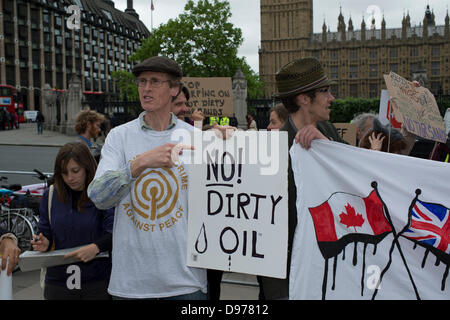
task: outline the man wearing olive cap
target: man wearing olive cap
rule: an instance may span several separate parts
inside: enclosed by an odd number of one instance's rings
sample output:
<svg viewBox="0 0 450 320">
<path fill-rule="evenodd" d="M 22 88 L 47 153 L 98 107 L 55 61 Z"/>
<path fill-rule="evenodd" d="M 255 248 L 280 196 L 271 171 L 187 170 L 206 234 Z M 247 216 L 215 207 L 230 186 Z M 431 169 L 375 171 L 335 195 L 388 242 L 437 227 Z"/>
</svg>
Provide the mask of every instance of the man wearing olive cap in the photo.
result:
<svg viewBox="0 0 450 320">
<path fill-rule="evenodd" d="M 175 137 L 179 138 L 182 134 L 174 134 L 176 130 L 194 131 L 191 125 L 179 120 L 171 111 L 172 103 L 181 90 L 182 70 L 176 62 L 166 57 L 152 57 L 133 67 L 143 111 L 138 118 L 111 130 L 105 142 L 96 175 L 88 189 L 88 195 L 98 208 L 104 209 L 116 207 L 113 234 L 112 271 L 108 291 L 114 298 L 149 299 L 205 299 L 207 283 L 206 278 L 206 270 L 186 267 L 187 245 L 188 189 L 189 174 L 187 166 L 183 166 L 182 161 L 173 163 L 172 152 L 179 153 L 175 146 L 181 141 L 174 141 Z"/>
<path fill-rule="evenodd" d="M 331 140 L 346 143 L 339 135 L 336 128 L 329 122 L 330 106 L 334 99 L 330 91 L 330 85 L 334 83 L 329 80 L 318 60 L 313 58 L 305 58 L 293 61 L 282 67 L 276 75 L 276 83 L 278 91 L 274 96 L 280 99 L 288 111 L 289 116 L 281 130 L 288 132 L 288 150 L 292 145 L 294 140 L 307 150 L 311 145 L 312 140 L 317 139 Z M 297 224 L 296 189 L 290 159 L 289 157 L 288 174 L 288 263 L 288 275 L 286 279 L 278 279 L 266 277 L 261 277 L 263 291 L 266 299 L 289 299 L 289 273 L 291 252 L 295 228 Z"/>
</svg>

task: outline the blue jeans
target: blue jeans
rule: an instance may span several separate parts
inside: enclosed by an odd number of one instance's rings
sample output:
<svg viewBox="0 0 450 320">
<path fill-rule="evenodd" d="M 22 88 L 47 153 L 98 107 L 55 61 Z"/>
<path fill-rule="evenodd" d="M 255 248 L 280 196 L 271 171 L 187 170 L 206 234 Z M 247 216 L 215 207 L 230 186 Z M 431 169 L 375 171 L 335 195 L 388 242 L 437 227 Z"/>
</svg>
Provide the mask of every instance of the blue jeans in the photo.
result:
<svg viewBox="0 0 450 320">
<path fill-rule="evenodd" d="M 38 134 L 42 134 L 43 130 L 43 124 L 42 122 L 38 122 L 37 124 L 37 128 Z"/>
<path fill-rule="evenodd" d="M 138 299 L 141 300 L 207 300 L 207 295 L 200 290 L 197 291 L 189 294 L 187 294 L 176 296 L 160 298 L 150 298 Z M 137 299 L 131 298 L 127 298 L 115 296 L 111 296 L 113 300 L 139 300 Z"/>
</svg>

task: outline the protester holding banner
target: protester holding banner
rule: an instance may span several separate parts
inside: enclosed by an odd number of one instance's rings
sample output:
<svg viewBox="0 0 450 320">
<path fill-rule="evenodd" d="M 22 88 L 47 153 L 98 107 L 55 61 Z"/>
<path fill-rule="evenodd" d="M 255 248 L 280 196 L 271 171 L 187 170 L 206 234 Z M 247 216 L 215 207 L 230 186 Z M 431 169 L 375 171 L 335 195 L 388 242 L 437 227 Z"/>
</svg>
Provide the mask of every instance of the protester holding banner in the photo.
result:
<svg viewBox="0 0 450 320">
<path fill-rule="evenodd" d="M 80 142 L 65 144 L 59 151 L 55 161 L 54 172 L 55 183 L 45 192 L 40 205 L 40 217 L 38 225 L 38 236 L 34 235 L 31 241 L 34 250 L 43 252 L 51 250 L 65 249 L 83 246 L 64 256 L 78 259 L 82 262 L 69 265 L 56 266 L 47 268 L 45 280 L 44 297 L 48 300 L 87 300 L 91 299 L 102 300 L 110 299 L 107 290 L 111 269 L 111 262 L 110 258 L 93 259 L 99 252 L 111 250 L 114 210 L 98 210 L 87 196 L 87 187 L 93 178 L 97 167 L 96 162 L 86 145 Z M 68 284 L 71 277 L 79 274 L 79 287 L 69 288 Z"/>
<path fill-rule="evenodd" d="M 346 143 L 340 136 L 336 128 L 329 122 L 330 106 L 334 98 L 329 89 L 332 83 L 326 75 L 319 61 L 313 58 L 306 58 L 293 61 L 282 67 L 276 75 L 276 83 L 278 91 L 274 96 L 280 99 L 290 114 L 281 131 L 288 131 L 288 149 L 292 146 L 294 139 L 305 148 L 309 148 L 313 139 L 320 139 L 331 140 Z M 288 267 L 289 266 L 294 233 L 297 223 L 296 194 L 297 194 L 291 166 L 291 162 L 289 158 L 288 180 L 289 208 L 288 247 Z M 278 279 L 266 277 L 262 277 L 262 288 L 266 299 L 289 299 L 289 294 L 289 267 L 287 279 Z"/>
<path fill-rule="evenodd" d="M 108 291 L 116 299 L 206 299 L 207 282 L 205 269 L 186 267 L 187 243 L 188 192 L 187 183 L 189 176 L 188 167 L 182 165 L 183 155 L 189 153 L 184 151 L 178 162 L 175 158 L 183 149 L 193 149 L 187 146 L 177 147 L 182 138 L 177 133 L 190 132 L 194 131 L 194 127 L 178 119 L 171 111 L 173 98 L 179 95 L 182 70 L 176 62 L 166 57 L 154 56 L 133 67 L 132 73 L 136 76 L 141 105 L 144 111 L 134 120 L 111 130 L 102 149 L 102 157 L 95 177 L 88 189 L 88 194 L 97 207 L 105 209 L 116 206 L 113 237 L 112 272 Z"/>
<path fill-rule="evenodd" d="M 20 253 L 20 250 L 18 246 L 17 238 L 13 234 L 8 232 L 0 227 L 0 246 L 1 266 L 1 270 L 5 270 L 8 262 L 7 276 L 11 275 L 12 272 L 16 266 L 18 261 L 18 257 Z"/>
<path fill-rule="evenodd" d="M 279 130 L 284 124 L 288 117 L 288 112 L 284 106 L 284 105 L 280 103 L 275 106 L 275 107 L 271 108 L 269 112 L 270 116 L 269 120 L 269 124 L 267 128 L 269 130 Z"/>
<path fill-rule="evenodd" d="M 410 142 L 408 141 L 400 131 L 394 128 L 390 125 L 383 126 L 378 119 L 374 119 L 373 124 L 371 129 L 367 131 L 360 142 L 360 147 L 373 150 L 407 155 L 412 148 L 414 141 Z M 415 136 L 412 135 L 412 136 L 415 141 Z"/>
</svg>

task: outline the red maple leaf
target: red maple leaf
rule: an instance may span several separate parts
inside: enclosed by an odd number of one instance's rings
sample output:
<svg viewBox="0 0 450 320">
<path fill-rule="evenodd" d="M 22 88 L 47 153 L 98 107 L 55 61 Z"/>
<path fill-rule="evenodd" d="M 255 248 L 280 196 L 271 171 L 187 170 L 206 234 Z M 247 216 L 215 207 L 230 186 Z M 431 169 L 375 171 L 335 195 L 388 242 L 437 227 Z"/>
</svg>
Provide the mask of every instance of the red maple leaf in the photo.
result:
<svg viewBox="0 0 450 320">
<path fill-rule="evenodd" d="M 365 221 L 362 215 L 358 213 L 357 214 L 355 210 L 349 203 L 348 202 L 346 206 L 345 205 L 346 213 L 342 212 L 339 216 L 341 220 L 340 219 L 340 223 L 345 224 L 347 228 L 352 227 L 354 227 L 355 232 L 357 232 L 356 227 L 361 227 Z"/>
</svg>

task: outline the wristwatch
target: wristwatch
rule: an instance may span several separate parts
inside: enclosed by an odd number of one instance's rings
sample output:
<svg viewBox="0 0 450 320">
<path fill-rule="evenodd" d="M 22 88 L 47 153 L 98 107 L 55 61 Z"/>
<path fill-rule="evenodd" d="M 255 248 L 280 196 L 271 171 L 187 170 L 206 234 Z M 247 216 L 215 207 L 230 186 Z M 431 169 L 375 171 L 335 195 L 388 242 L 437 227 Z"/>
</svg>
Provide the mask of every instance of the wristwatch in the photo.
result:
<svg viewBox="0 0 450 320">
<path fill-rule="evenodd" d="M 18 245 L 18 241 L 16 236 L 12 233 L 5 233 L 7 234 L 3 234 L 0 238 L 0 244 L 2 240 L 6 238 L 12 239 L 15 243 L 16 247 Z"/>
</svg>

